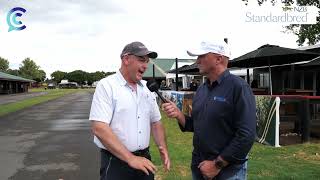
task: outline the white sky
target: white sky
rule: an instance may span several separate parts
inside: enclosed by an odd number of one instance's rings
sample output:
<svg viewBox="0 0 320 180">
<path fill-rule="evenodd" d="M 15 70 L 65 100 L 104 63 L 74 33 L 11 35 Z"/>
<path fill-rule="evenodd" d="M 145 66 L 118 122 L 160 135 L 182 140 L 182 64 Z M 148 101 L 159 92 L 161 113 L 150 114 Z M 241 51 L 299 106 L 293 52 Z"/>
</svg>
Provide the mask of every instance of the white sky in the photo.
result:
<svg viewBox="0 0 320 180">
<path fill-rule="evenodd" d="M 101 71 L 114 71 L 120 67 L 120 59 L 119 55 L 126 44 L 133 41 L 141 41 L 151 50 L 158 52 L 159 58 L 190 58 L 185 51 L 196 40 L 206 37 L 215 38 L 228 38 L 232 54 L 231 58 L 235 58 L 268 43 L 291 48 L 297 48 L 296 35 L 281 33 L 284 29 L 281 24 L 267 24 L 261 23 L 251 24 L 244 22 L 245 11 L 246 5 L 240 0 L 223 0 L 218 1 L 208 0 L 106 0 L 53 0 L 49 1 L 37 0 L 1 0 L 0 5 L 0 56 L 9 60 L 10 68 L 18 69 L 23 59 L 30 56 L 47 74 L 48 78 L 55 69 L 69 72 L 80 69 L 88 72 Z M 6 22 L 7 11 L 15 7 L 23 7 L 28 11 L 21 17 L 17 19 L 22 21 L 27 26 L 26 30 L 8 32 L 8 26 Z M 250 5 L 256 6 L 256 0 L 250 0 Z"/>
</svg>

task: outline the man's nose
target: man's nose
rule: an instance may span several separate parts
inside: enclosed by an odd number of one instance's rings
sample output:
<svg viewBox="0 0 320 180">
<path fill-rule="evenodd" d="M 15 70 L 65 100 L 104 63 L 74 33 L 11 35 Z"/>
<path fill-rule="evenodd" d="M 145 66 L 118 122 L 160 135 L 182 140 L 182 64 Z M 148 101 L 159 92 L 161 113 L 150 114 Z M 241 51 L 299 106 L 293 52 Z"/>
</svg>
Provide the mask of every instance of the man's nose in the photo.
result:
<svg viewBox="0 0 320 180">
<path fill-rule="evenodd" d="M 142 66 L 145 70 L 148 66 L 148 63 L 147 62 L 143 62 L 145 63 L 142 63 Z"/>
</svg>

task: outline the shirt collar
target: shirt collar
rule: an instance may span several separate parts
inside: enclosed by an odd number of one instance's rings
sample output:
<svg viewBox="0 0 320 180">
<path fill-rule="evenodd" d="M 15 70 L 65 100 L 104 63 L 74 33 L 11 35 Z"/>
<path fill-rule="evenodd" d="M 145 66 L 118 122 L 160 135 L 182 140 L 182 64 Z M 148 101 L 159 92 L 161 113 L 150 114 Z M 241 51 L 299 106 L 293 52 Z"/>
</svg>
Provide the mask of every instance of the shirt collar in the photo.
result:
<svg viewBox="0 0 320 180">
<path fill-rule="evenodd" d="M 127 81 L 125 79 L 119 69 L 118 71 L 117 69 L 116 74 L 117 75 L 120 85 L 125 86 L 125 85 L 129 85 Z M 143 85 L 141 81 L 138 81 L 137 84 L 142 87 L 143 87 Z"/>
<path fill-rule="evenodd" d="M 228 69 L 226 69 L 219 77 L 217 80 L 218 84 L 220 84 L 226 77 L 230 75 L 230 73 Z"/>
<path fill-rule="evenodd" d="M 230 75 L 230 73 L 228 69 L 226 69 L 218 78 L 216 81 L 212 82 L 212 87 L 211 87 L 209 79 L 207 79 L 207 81 L 205 83 L 207 87 L 214 88 L 216 85 L 221 84 L 221 83 L 226 77 Z"/>
</svg>

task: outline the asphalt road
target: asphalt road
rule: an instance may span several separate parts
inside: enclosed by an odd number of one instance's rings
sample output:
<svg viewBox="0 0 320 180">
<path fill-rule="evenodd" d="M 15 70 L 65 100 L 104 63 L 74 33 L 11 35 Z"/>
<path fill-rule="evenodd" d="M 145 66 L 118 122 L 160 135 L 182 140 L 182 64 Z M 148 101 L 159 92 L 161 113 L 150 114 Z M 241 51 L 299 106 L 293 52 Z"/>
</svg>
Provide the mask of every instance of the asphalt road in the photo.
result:
<svg viewBox="0 0 320 180">
<path fill-rule="evenodd" d="M 92 93 L 88 92 L 81 92 L 73 94 L 51 101 L 28 108 L 0 117 L 0 180 L 4 180 L 8 179 L 13 180 L 90 180 L 99 179 L 99 167 L 100 160 L 99 155 L 99 151 L 93 143 L 93 138 L 90 129 L 90 123 L 88 119 L 92 97 Z"/>
</svg>

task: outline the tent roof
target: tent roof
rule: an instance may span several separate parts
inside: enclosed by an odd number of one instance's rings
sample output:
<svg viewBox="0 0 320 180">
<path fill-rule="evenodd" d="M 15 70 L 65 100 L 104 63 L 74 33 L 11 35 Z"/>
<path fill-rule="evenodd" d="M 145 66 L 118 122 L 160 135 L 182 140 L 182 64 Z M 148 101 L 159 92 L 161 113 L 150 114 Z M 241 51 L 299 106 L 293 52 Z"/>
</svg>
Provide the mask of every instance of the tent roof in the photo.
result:
<svg viewBox="0 0 320 180">
<path fill-rule="evenodd" d="M 307 61 L 317 57 L 320 56 L 320 54 L 306 51 L 302 50 L 293 49 L 282 47 L 275 45 L 271 45 L 267 44 L 262 46 L 257 49 L 247 53 L 239 57 L 232 60 L 230 60 L 229 65 L 231 67 L 248 68 L 259 67 L 267 66 L 280 65 L 293 63 L 298 62 Z"/>
<path fill-rule="evenodd" d="M 160 77 L 165 78 L 167 73 L 167 71 L 169 71 L 175 63 L 175 59 L 162 59 L 158 58 L 156 59 L 152 59 L 148 65 L 148 69 L 147 70 L 144 74 L 143 77 L 146 78 L 153 77 L 153 63 L 155 66 L 155 77 L 158 78 Z M 178 65 L 180 61 L 181 62 L 190 62 L 192 63 L 196 61 L 193 59 L 178 59 Z"/>
</svg>

